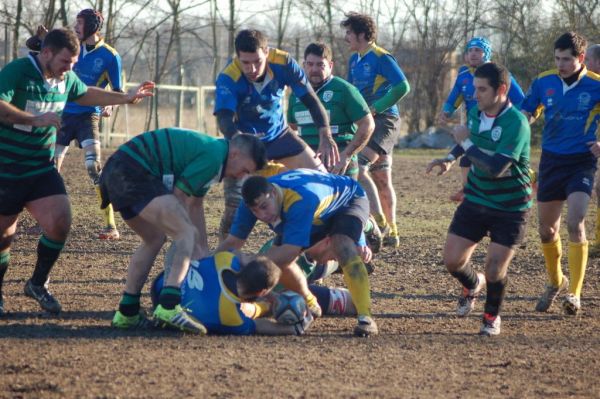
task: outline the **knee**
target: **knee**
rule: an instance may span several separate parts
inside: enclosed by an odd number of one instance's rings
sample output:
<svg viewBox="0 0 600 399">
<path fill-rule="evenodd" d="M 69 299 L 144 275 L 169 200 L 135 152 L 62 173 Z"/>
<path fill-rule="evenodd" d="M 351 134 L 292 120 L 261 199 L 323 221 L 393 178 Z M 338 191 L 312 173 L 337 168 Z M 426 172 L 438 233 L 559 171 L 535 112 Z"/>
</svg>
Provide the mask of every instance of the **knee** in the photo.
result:
<svg viewBox="0 0 600 399">
<path fill-rule="evenodd" d="M 538 227 L 538 231 L 540 236 L 541 241 L 545 243 L 550 242 L 552 242 L 558 234 L 557 227 L 553 225 L 545 225 L 540 223 Z"/>
<path fill-rule="evenodd" d="M 567 229 L 568 233 L 570 236 L 574 235 L 578 235 L 582 233 L 584 228 L 584 223 L 583 219 L 577 218 L 571 218 L 567 219 Z"/>
</svg>

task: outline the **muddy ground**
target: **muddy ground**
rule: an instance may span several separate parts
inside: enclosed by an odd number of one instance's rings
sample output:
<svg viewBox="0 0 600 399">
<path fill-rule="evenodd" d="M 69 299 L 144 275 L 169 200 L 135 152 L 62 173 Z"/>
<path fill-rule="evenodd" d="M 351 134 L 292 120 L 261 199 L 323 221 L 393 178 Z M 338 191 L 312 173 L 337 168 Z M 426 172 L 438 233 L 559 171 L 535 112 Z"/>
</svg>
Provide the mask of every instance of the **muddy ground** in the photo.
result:
<svg viewBox="0 0 600 399">
<path fill-rule="evenodd" d="M 456 205 L 446 199 L 460 185 L 458 170 L 443 178 L 424 175 L 424 168 L 432 153 L 398 153 L 395 158 L 394 177 L 399 202 L 400 248 L 380 254 L 372 279 L 373 309 L 382 334 L 363 340 L 351 336 L 354 319 L 318 319 L 306 337 L 192 337 L 169 332 L 131 333 L 110 329 L 110 320 L 121 296 L 128 258 L 139 241 L 118 217 L 122 239 L 113 243 L 94 239 L 100 221 L 94 193 L 84 171 L 81 151 L 71 150 L 65 164 L 66 183 L 72 199 L 73 225 L 70 239 L 51 277 L 51 289 L 64 305 L 62 315 L 53 318 L 41 312 L 37 304 L 23 295 L 23 283 L 32 272 L 38 235 L 30 218 L 23 216 L 5 282 L 4 299 L 9 314 L 0 320 L 0 398 L 39 398 L 80 397 L 109 398 L 186 397 L 247 398 L 252 397 L 313 398 L 324 397 L 357 398 L 505 397 L 584 398 L 600 397 L 600 286 L 598 258 L 590 258 L 583 294 L 583 313 L 576 317 L 565 316 L 558 305 L 545 314 L 534 313 L 535 299 L 543 289 L 545 273 L 537 238 L 535 212 L 531 217 L 526 241 L 511 266 L 501 336 L 493 338 L 478 337 L 482 305 L 479 301 L 472 316 L 460 320 L 454 313 L 459 286 L 445 271 L 440 259 L 446 230 Z M 219 186 L 211 191 L 207 206 L 211 244 L 216 244 L 216 228 L 222 209 Z M 596 208 L 592 206 L 587 218 L 589 235 L 592 239 Z M 265 238 L 265 231 L 250 240 L 255 249 Z M 477 250 L 473 262 L 480 268 L 485 251 Z M 344 284 L 338 274 L 328 281 L 329 285 Z M 142 300 L 147 309 L 151 302 L 146 294 Z M 160 272 L 160 258 L 151 276 Z"/>
</svg>

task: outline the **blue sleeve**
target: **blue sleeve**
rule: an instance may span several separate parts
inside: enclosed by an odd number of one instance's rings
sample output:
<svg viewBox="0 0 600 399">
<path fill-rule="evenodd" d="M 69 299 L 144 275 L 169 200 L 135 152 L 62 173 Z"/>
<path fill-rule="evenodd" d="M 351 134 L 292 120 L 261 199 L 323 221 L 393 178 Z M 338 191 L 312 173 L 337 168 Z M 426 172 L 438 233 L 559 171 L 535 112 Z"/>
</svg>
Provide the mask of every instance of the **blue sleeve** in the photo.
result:
<svg viewBox="0 0 600 399">
<path fill-rule="evenodd" d="M 237 97 L 235 91 L 235 82 L 228 76 L 222 73 L 218 77 L 216 82 L 215 101 L 214 111 L 215 113 L 221 110 L 230 110 L 236 113 L 238 102 Z"/>
<path fill-rule="evenodd" d="M 457 77 L 451 91 L 448 96 L 443 106 L 442 110 L 450 115 L 452 115 L 460 105 L 463 101 L 462 93 L 461 93 L 458 76 Z M 460 75 L 460 70 L 459 73 Z"/>
<path fill-rule="evenodd" d="M 310 239 L 313 221 L 313 216 L 318 206 L 318 201 L 316 204 L 312 198 L 304 198 L 300 201 L 298 201 L 291 205 L 285 215 L 285 224 L 283 227 L 282 244 L 286 244 L 298 246 L 305 248 L 310 245 Z"/>
<path fill-rule="evenodd" d="M 393 86 L 395 86 L 406 80 L 406 78 L 402 70 L 396 60 L 392 55 L 388 54 L 384 54 L 380 59 L 379 66 L 379 71 L 382 76 Z"/>
<path fill-rule="evenodd" d="M 110 65 L 108 69 L 108 75 L 109 83 L 113 91 L 123 91 L 122 72 L 122 61 L 120 55 L 115 54 L 113 61 Z"/>
<path fill-rule="evenodd" d="M 520 109 L 525 96 L 520 86 L 514 77 L 511 74 L 511 83 L 508 95 L 509 101 L 518 109 Z"/>
<path fill-rule="evenodd" d="M 240 239 L 247 239 L 257 221 L 256 217 L 254 215 L 246 205 L 243 201 L 238 208 L 234 217 L 234 220 L 230 232 L 230 234 Z"/>
<path fill-rule="evenodd" d="M 291 88 L 293 92 L 296 97 L 300 98 L 304 96 L 308 91 L 308 87 L 309 83 L 307 78 L 303 70 L 297 62 L 293 58 L 288 55 L 288 61 L 285 68 L 286 74 L 286 84 Z"/>
<path fill-rule="evenodd" d="M 521 106 L 521 110 L 529 113 L 534 114 L 541 100 L 538 89 L 539 83 L 539 78 L 536 78 L 532 83 L 527 93 L 526 94 Z"/>
</svg>

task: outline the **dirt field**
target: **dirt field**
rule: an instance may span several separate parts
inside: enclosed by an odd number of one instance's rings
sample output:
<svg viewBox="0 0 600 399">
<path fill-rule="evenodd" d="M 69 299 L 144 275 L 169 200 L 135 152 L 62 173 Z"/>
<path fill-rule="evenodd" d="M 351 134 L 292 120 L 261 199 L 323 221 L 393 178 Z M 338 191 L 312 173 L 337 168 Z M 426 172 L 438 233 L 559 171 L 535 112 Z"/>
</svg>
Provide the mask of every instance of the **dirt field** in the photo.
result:
<svg viewBox="0 0 600 399">
<path fill-rule="evenodd" d="M 544 268 L 536 234 L 536 218 L 532 213 L 526 242 L 509 269 L 509 284 L 502 314 L 503 335 L 491 339 L 477 336 L 483 304 L 479 302 L 473 315 L 463 320 L 454 315 L 458 285 L 445 271 L 440 259 L 446 231 L 455 206 L 446 199 L 460 184 L 457 169 L 443 179 L 422 173 L 432 154 L 401 153 L 396 156 L 394 177 L 398 195 L 401 248 L 378 256 L 376 272 L 372 276 L 373 307 L 382 335 L 363 340 L 351 336 L 354 319 L 318 319 L 306 337 L 191 337 L 163 331 L 141 334 L 115 331 L 108 325 L 120 299 L 128 258 L 139 241 L 118 218 L 122 239 L 117 242 L 104 242 L 94 239 L 99 220 L 95 196 L 84 171 L 81 151 L 71 150 L 65 164 L 66 181 L 73 205 L 73 229 L 68 243 L 51 277 L 51 289 L 62 302 L 63 314 L 52 318 L 40 312 L 37 304 L 23 295 L 23 283 L 32 272 L 38 234 L 34 232 L 32 220 L 23 217 L 5 283 L 4 297 L 8 315 L 0 320 L 0 398 L 147 398 L 152 397 L 281 398 L 430 398 L 434 397 L 461 398 L 495 397 L 600 398 L 600 286 L 598 259 L 590 258 L 583 294 L 583 315 L 568 318 L 556 304 L 547 315 L 532 311 L 544 283 Z M 215 245 L 217 221 L 222 209 L 219 186 L 211 191 L 208 203 L 210 241 Z M 596 209 L 592 205 L 587 224 L 591 239 Z M 478 250 L 473 261 L 479 268 L 485 252 Z M 343 284 L 338 274 L 328 284 Z M 254 236 L 252 249 L 265 239 Z M 147 294 L 142 301 L 148 309 L 150 302 Z M 158 261 L 153 276 L 161 270 Z"/>
</svg>

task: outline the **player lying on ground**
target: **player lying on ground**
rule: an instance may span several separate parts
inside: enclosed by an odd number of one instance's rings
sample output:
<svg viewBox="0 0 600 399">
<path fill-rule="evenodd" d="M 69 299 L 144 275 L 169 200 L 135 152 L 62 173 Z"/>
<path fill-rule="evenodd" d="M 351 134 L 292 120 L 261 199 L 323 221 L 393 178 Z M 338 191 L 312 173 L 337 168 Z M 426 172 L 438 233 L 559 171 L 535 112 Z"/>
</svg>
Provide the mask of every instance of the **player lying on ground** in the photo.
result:
<svg viewBox="0 0 600 399">
<path fill-rule="evenodd" d="M 310 247 L 325 237 L 330 235 L 337 260 L 341 266 L 347 284 L 358 312 L 358 323 L 354 331 L 357 336 L 366 336 L 378 333 L 377 325 L 371 316 L 371 303 L 369 281 L 366 268 L 358 248 L 366 247 L 362 231 L 369 214 L 368 201 L 362 189 L 357 182 L 346 176 L 341 176 L 304 169 L 297 169 L 280 174 L 267 179 L 261 176 L 252 176 L 245 181 L 242 190 L 243 202 L 238 209 L 230 234 L 219 246 L 218 250 L 237 250 L 242 248 L 257 220 L 265 222 L 277 235 L 275 245 L 264 254 L 274 261 L 282 270 L 281 282 L 285 287 L 302 295 L 305 299 L 310 310 L 317 317 L 321 315 L 321 310 L 314 295 L 309 291 L 305 277 L 295 262 L 303 250 Z"/>
<path fill-rule="evenodd" d="M 477 108 L 473 108 L 469 113 L 467 126 L 457 126 L 452 133 L 456 142 L 472 163 L 465 188 L 465 199 L 457 208 L 448 232 L 443 257 L 446 268 L 464 287 L 458 302 L 457 314 L 463 317 L 469 314 L 480 291 L 487 285 L 487 293 L 480 333 L 488 336 L 500 334 L 501 320 L 499 313 L 505 294 L 508 267 L 515 253 L 515 249 L 523 239 L 528 212 L 532 204 L 531 177 L 529 173 L 530 131 L 526 118 L 508 100 L 510 78 L 507 69 L 496 63 L 486 63 L 476 69 L 474 83 Z M 485 263 L 485 274 L 475 272 L 469 261 L 479 242 L 486 236 L 490 237 Z M 440 168 L 440 174 L 444 173 L 454 164 L 454 159 L 446 158 L 433 160 L 427 167 L 428 174 L 435 166 Z"/>
<path fill-rule="evenodd" d="M 206 332 L 204 326 L 187 313 L 181 305 L 180 286 L 186 274 L 191 259 L 198 259 L 208 254 L 208 247 L 204 214 L 203 198 L 211 187 L 225 176 L 240 179 L 265 165 L 265 148 L 260 140 L 251 135 L 239 134 L 230 140 L 218 139 L 190 130 L 172 128 L 146 132 L 123 144 L 107 161 L 100 180 L 100 185 L 104 208 L 111 202 L 115 210 L 120 212 L 127 225 L 141 237 L 142 242 L 130 259 L 124 293 L 112 323 L 117 328 L 126 328 L 148 322 L 140 313 L 140 294 L 154 261 L 167 236 L 173 239 L 175 247 L 174 259 L 165 272 L 165 285 L 161 291 L 154 315 L 158 322 L 192 333 L 202 334 Z"/>
<path fill-rule="evenodd" d="M 249 335 L 255 334 L 274 335 L 303 335 L 313 321 L 312 313 L 306 311 L 304 317 L 296 323 L 291 325 L 280 324 L 270 319 L 261 318 L 270 312 L 270 303 L 266 299 L 279 280 L 281 270 L 270 260 L 263 256 L 258 256 L 244 263 L 231 252 L 218 252 L 214 255 L 192 262 L 185 278 L 181 285 L 182 301 L 190 313 L 206 327 L 210 334 L 220 334 Z M 151 295 L 155 304 L 157 304 L 159 294 L 164 284 L 164 276 L 162 272 L 152 284 Z"/>
</svg>

